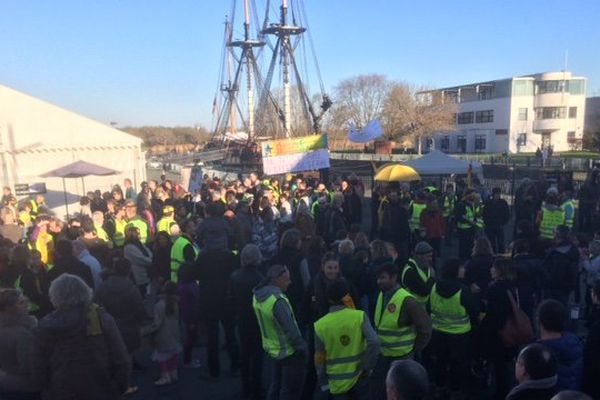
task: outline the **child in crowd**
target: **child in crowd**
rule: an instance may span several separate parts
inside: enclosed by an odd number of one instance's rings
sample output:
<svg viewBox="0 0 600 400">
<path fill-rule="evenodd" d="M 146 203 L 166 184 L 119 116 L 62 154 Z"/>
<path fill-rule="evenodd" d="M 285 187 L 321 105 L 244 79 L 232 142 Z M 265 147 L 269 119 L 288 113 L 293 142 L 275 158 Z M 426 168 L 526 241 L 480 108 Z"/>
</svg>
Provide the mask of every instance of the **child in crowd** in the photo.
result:
<svg viewBox="0 0 600 400">
<path fill-rule="evenodd" d="M 171 281 L 166 281 L 163 287 L 161 299 L 154 305 L 154 320 L 152 324 L 143 329 L 143 334 L 153 334 L 153 341 L 154 350 L 152 356 L 152 360 L 158 363 L 160 368 L 161 374 L 160 378 L 153 383 L 157 386 L 162 386 L 171 384 L 178 380 L 178 374 L 179 354 L 182 350 L 179 327 L 179 310 L 177 292 L 177 284 Z"/>
</svg>

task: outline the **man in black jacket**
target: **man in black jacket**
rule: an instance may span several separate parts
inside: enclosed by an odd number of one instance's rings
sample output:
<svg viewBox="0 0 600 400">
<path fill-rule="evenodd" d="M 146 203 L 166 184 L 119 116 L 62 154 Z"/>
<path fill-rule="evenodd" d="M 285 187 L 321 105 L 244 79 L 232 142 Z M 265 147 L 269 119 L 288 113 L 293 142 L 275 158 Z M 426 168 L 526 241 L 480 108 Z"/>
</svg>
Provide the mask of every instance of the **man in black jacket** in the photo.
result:
<svg viewBox="0 0 600 400">
<path fill-rule="evenodd" d="M 78 276 L 91 288 L 94 288 L 93 276 L 89 267 L 77 259 L 73 254 L 73 246 L 70 240 L 59 240 L 55 246 L 55 265 L 48 273 L 48 282 L 52 282 L 61 275 L 66 273 Z"/>
<path fill-rule="evenodd" d="M 508 204 L 505 200 L 501 198 L 501 188 L 494 188 L 492 192 L 492 197 L 484 203 L 483 219 L 485 223 L 485 232 L 492 245 L 494 252 L 502 254 L 505 250 L 504 229 L 510 218 L 510 212 Z"/>
<path fill-rule="evenodd" d="M 569 295 L 574 289 L 577 282 L 577 271 L 579 260 L 579 250 L 569 241 L 569 228 L 563 225 L 559 225 L 556 230 L 554 240 L 555 244 L 549 252 L 542 263 L 546 270 L 548 277 L 548 281 L 545 290 L 545 297 L 557 300 L 567 307 Z"/>
<path fill-rule="evenodd" d="M 394 244 L 399 251 L 407 255 L 410 246 L 411 234 L 409 224 L 409 215 L 407 210 L 401 202 L 397 192 L 394 191 L 389 194 L 389 202 L 384 205 L 382 223 L 380 227 L 381 237 L 384 240 Z M 404 253 L 401 249 L 405 249 Z"/>
<path fill-rule="evenodd" d="M 241 268 L 233 272 L 231 279 L 232 295 L 235 307 L 241 348 L 241 372 L 243 397 L 253 400 L 258 400 L 262 398 L 262 365 L 263 355 L 260 332 L 252 304 L 253 289 L 265 278 L 259 271 L 262 261 L 261 251 L 255 244 L 248 244 L 241 250 Z"/>
<path fill-rule="evenodd" d="M 231 275 L 239 266 L 239 258 L 227 249 L 211 249 L 203 252 L 197 258 L 197 278 L 200 288 L 200 296 L 199 300 L 200 314 L 206 324 L 207 336 L 207 353 L 209 374 L 213 379 L 220 376 L 220 366 L 219 353 L 220 349 L 219 338 L 219 325 L 223 325 L 231 372 L 239 370 L 239 350 L 235 333 L 235 323 L 233 302 L 230 289 L 230 281 Z"/>
</svg>

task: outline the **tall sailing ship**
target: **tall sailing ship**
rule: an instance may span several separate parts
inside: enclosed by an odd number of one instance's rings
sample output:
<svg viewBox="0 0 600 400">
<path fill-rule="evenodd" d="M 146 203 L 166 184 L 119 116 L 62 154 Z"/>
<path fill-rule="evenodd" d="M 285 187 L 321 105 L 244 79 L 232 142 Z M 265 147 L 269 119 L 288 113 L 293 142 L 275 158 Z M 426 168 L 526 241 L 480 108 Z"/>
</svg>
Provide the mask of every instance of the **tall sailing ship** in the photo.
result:
<svg viewBox="0 0 600 400">
<path fill-rule="evenodd" d="M 224 31 L 224 42 L 219 83 L 213 104 L 213 135 L 209 149 L 226 149 L 223 167 L 256 168 L 260 166 L 261 157 L 259 144 L 263 141 L 307 136 L 321 133 L 321 121 L 333 103 L 325 92 L 307 19 L 303 0 L 233 0 L 230 14 L 226 19 Z M 310 94 L 311 84 L 319 87 L 321 93 L 315 96 Z M 235 30 L 241 16 L 243 20 L 243 30 Z M 316 77 L 318 82 L 311 82 L 310 77 Z"/>
</svg>

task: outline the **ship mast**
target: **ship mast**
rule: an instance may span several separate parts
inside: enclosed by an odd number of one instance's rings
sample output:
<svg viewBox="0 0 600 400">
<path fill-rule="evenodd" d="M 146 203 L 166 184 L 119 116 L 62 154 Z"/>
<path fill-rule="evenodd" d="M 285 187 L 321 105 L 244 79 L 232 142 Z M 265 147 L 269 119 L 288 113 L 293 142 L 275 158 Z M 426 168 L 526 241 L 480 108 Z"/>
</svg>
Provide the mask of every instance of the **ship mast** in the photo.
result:
<svg viewBox="0 0 600 400">
<path fill-rule="evenodd" d="M 253 76 L 253 55 L 251 54 L 246 58 L 247 70 L 247 91 L 248 113 L 248 126 L 249 142 L 255 139 L 255 114 L 254 99 Z M 246 43 L 250 43 L 250 13 L 248 0 L 244 0 L 244 13 L 245 17 L 244 28 L 244 38 Z M 250 47 L 250 54 L 252 51 L 252 47 Z"/>
<path fill-rule="evenodd" d="M 291 91 L 289 71 L 289 52 L 286 50 L 290 48 L 290 35 L 285 33 L 282 37 L 283 45 L 282 49 L 283 53 L 283 74 L 284 96 L 285 133 L 287 138 L 291 137 L 291 123 L 292 119 L 291 100 Z M 281 10 L 281 26 L 286 28 L 287 24 L 288 1 L 287 0 L 283 0 Z"/>
</svg>

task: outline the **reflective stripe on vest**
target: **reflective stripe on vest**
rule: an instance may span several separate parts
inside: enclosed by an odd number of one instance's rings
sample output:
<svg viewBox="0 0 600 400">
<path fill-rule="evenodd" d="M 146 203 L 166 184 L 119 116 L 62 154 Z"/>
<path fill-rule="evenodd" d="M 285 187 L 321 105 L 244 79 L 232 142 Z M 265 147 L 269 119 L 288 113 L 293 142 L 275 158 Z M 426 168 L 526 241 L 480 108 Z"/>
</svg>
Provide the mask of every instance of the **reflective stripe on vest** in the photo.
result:
<svg viewBox="0 0 600 400">
<path fill-rule="evenodd" d="M 475 214 L 473 208 L 473 206 L 469 204 L 465 204 L 465 213 L 463 216 L 463 218 L 469 221 L 474 221 L 475 219 Z M 469 229 L 472 227 L 470 224 L 460 221 L 457 224 L 457 228 L 462 229 Z"/>
<path fill-rule="evenodd" d="M 291 345 L 285 333 L 275 318 L 273 313 L 273 309 L 277 300 L 283 300 L 286 304 L 293 316 L 294 314 L 288 299 L 284 294 L 270 295 L 265 301 L 259 302 L 255 296 L 253 296 L 253 307 L 261 333 L 263 349 L 269 356 L 277 360 L 281 360 L 294 354 L 295 350 Z M 294 317 L 294 324 L 296 322 Z"/>
<path fill-rule="evenodd" d="M 415 269 L 417 273 L 421 280 L 425 283 L 430 279 L 430 271 L 428 267 L 427 272 L 425 272 L 420 268 L 415 260 L 411 258 L 407 263 L 402 273 L 401 280 L 402 285 L 421 305 L 425 306 L 428 300 L 429 300 L 429 296 L 420 296 L 414 293 L 412 293 L 405 283 L 404 280 L 406 272 L 410 269 Z"/>
<path fill-rule="evenodd" d="M 560 225 L 565 224 L 565 214 L 564 210 L 560 209 L 554 210 L 550 210 L 546 208 L 542 208 L 542 220 L 540 224 L 540 237 L 547 239 L 553 239 L 556 228 Z"/>
<path fill-rule="evenodd" d="M 574 225 L 575 215 L 575 211 L 576 209 L 575 204 L 573 200 L 568 200 L 562 204 L 561 208 L 564 212 L 565 214 L 565 220 L 564 224 L 570 228 L 571 229 L 572 229 Z"/>
<path fill-rule="evenodd" d="M 471 328 L 470 320 L 465 308 L 462 305 L 460 300 L 462 289 L 449 298 L 441 297 L 437 291 L 437 286 L 434 285 L 431 293 L 430 302 L 432 326 L 434 330 L 450 334 L 463 334 L 469 332 Z"/>
<path fill-rule="evenodd" d="M 410 221 L 409 220 L 410 229 L 413 230 L 419 229 L 421 225 L 421 220 L 420 218 L 422 213 L 425 209 L 427 204 L 415 203 L 413 201 L 412 206 L 412 213 Z"/>
<path fill-rule="evenodd" d="M 455 200 L 454 196 L 449 196 L 447 195 L 444 200 L 443 209 L 443 216 L 446 217 L 450 216 L 453 212 L 454 208 Z"/>
<path fill-rule="evenodd" d="M 324 345 L 326 356 L 326 371 L 331 394 L 343 394 L 351 390 L 357 382 L 362 371 L 361 364 L 367 348 L 367 344 L 362 331 L 362 325 L 365 319 L 365 315 L 363 311 L 346 308 L 329 313 L 314 323 L 315 333 Z"/>
<path fill-rule="evenodd" d="M 404 289 L 400 288 L 394 294 L 383 310 L 383 293 L 380 293 L 377 300 L 375 314 L 375 323 L 376 331 L 381 343 L 380 351 L 383 356 L 392 357 L 400 357 L 408 355 L 413 351 L 416 334 L 414 326 L 400 327 L 398 325 L 399 316 L 405 299 L 412 296 Z"/>
<path fill-rule="evenodd" d="M 480 204 L 475 207 L 474 213 L 475 217 L 475 223 L 477 227 L 482 229 L 485 227 L 485 223 L 483 219 L 484 205 Z"/>
</svg>

